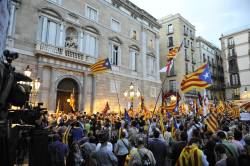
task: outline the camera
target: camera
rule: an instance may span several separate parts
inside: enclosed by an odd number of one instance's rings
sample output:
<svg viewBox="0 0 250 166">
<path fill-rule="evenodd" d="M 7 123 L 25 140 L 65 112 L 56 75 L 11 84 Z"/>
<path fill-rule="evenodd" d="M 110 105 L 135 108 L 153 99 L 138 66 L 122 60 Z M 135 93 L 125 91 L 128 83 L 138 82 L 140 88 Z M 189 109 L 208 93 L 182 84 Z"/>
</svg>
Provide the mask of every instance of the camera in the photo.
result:
<svg viewBox="0 0 250 166">
<path fill-rule="evenodd" d="M 12 52 L 8 50 L 4 50 L 3 55 L 5 60 L 3 61 L 0 60 L 0 155 L 0 165 L 6 165 L 22 164 L 26 152 L 30 151 L 29 161 L 31 165 L 37 165 L 38 158 L 44 157 L 44 160 L 46 160 L 46 156 L 38 156 L 33 153 L 37 153 L 37 149 L 43 149 L 47 150 L 45 145 L 47 144 L 46 139 L 48 136 L 48 131 L 44 127 L 42 123 L 42 119 L 47 112 L 45 108 L 42 108 L 42 103 L 40 103 L 35 107 L 29 104 L 29 98 L 31 91 L 32 87 L 24 82 L 32 82 L 32 79 L 28 77 L 21 73 L 15 72 L 15 67 L 11 66 L 12 61 L 18 58 L 18 53 Z M 23 141 L 20 140 L 31 140 L 30 143 L 24 145 Z M 11 109 L 11 106 L 16 106 L 21 108 L 16 110 Z M 41 147 L 38 147 L 37 142 L 40 142 Z M 20 156 L 18 158 L 18 154 L 25 154 Z M 41 142 L 41 137 L 44 138 Z M 25 134 L 19 134 L 21 133 L 27 133 Z M 48 164 L 40 163 L 44 165 Z"/>
</svg>

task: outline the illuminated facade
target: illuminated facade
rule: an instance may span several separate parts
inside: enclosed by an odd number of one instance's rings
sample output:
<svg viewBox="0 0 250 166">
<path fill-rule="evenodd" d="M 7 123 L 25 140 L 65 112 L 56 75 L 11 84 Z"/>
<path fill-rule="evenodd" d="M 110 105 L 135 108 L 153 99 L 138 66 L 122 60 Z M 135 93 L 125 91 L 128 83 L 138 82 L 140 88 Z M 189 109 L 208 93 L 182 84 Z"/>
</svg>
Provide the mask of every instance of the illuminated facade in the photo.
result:
<svg viewBox="0 0 250 166">
<path fill-rule="evenodd" d="M 159 32 L 160 26 L 155 18 L 142 9 L 139 8 L 128 0 L 83 0 L 79 1 L 57 0 L 37 0 L 27 1 L 17 0 L 12 2 L 11 15 L 11 21 L 8 33 L 7 49 L 8 48 L 19 53 L 20 57 L 14 64 L 18 72 L 23 72 L 28 64 L 32 71 L 31 77 L 41 79 L 41 87 L 37 97 L 37 101 L 44 102 L 44 106 L 51 112 L 55 111 L 58 104 L 61 110 L 65 111 L 69 111 L 67 100 L 74 89 L 77 110 L 89 112 L 96 111 L 101 112 L 104 108 L 107 101 L 112 111 L 118 111 L 118 105 L 116 97 L 116 91 L 117 89 L 122 109 L 127 106 L 127 102 L 123 95 L 124 90 L 129 86 L 132 81 L 135 86 L 145 97 L 145 104 L 152 107 L 161 85 L 159 70 Z M 95 63 L 98 58 L 105 58 L 108 57 L 112 65 L 112 71 L 101 75 L 92 75 L 89 68 L 91 64 Z"/>
</svg>

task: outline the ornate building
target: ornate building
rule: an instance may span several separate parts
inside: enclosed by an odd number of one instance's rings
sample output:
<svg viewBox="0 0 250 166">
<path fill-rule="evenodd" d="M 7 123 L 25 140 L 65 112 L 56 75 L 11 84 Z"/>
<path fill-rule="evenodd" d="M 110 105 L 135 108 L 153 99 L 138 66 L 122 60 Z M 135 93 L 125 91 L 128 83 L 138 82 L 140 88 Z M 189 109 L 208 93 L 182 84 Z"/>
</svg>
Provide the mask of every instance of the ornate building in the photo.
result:
<svg viewBox="0 0 250 166">
<path fill-rule="evenodd" d="M 105 103 L 108 102 L 112 111 L 118 111 L 118 105 L 116 97 L 116 91 L 117 89 L 122 108 L 127 106 L 127 101 L 123 95 L 123 93 L 132 82 L 135 86 L 145 97 L 148 106 L 153 105 L 161 84 L 159 73 L 159 33 L 160 25 L 154 17 L 127 0 L 77 0 L 73 1 L 63 0 L 12 0 L 11 19 L 8 34 L 7 48 L 19 53 L 20 57 L 14 64 L 18 72 L 23 72 L 28 64 L 31 69 L 33 79 L 40 78 L 41 82 L 41 87 L 37 97 L 36 101 L 44 102 L 44 106 L 50 111 L 55 111 L 58 103 L 61 111 L 68 111 L 68 105 L 67 100 L 72 92 L 75 91 L 76 109 L 80 111 L 101 111 L 105 108 Z M 112 67 L 112 71 L 101 75 L 93 75 L 90 71 L 90 65 L 96 62 L 97 59 L 109 57 Z"/>
</svg>

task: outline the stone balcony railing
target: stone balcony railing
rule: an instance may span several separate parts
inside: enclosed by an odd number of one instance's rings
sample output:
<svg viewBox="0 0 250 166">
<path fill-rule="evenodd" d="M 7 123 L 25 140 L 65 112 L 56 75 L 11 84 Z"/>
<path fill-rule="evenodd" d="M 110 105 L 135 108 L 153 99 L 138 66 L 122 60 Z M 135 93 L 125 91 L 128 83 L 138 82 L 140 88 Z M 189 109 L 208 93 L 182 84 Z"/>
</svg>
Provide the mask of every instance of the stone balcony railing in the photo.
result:
<svg viewBox="0 0 250 166">
<path fill-rule="evenodd" d="M 95 63 L 95 58 L 87 55 L 83 53 L 79 52 L 75 50 L 68 49 L 63 47 L 54 46 L 46 43 L 37 43 L 36 46 L 36 50 L 42 52 L 43 52 L 48 54 L 57 55 L 63 58 L 69 58 L 73 60 L 76 60 L 81 62 L 90 63 Z"/>
</svg>

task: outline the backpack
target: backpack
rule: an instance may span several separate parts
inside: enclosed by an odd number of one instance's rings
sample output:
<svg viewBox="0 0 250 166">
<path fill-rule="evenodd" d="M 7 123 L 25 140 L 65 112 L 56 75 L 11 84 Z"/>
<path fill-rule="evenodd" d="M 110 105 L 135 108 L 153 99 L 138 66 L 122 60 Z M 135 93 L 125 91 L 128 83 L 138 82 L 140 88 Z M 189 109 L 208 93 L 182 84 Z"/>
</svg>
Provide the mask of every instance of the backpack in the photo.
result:
<svg viewBox="0 0 250 166">
<path fill-rule="evenodd" d="M 138 153 L 141 159 L 142 166 L 152 166 L 151 162 L 147 154 L 146 153 L 144 154 L 140 152 L 139 151 L 138 149 Z"/>
</svg>

